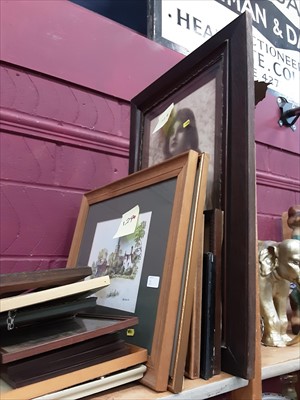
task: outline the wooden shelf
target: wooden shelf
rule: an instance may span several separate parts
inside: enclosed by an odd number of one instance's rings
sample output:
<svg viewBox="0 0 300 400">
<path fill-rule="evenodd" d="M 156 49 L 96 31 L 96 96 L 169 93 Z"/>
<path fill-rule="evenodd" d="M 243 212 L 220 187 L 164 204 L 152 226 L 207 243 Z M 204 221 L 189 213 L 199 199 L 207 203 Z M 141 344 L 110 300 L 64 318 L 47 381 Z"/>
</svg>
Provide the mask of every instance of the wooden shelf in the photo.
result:
<svg viewBox="0 0 300 400">
<path fill-rule="evenodd" d="M 174 394 L 170 392 L 164 392 L 158 393 L 138 383 L 134 383 L 120 387 L 115 390 L 110 390 L 104 393 L 100 393 L 92 397 L 93 400 L 126 400 L 145 399 L 149 400 L 154 399 L 161 399 L 165 400 L 169 399 L 184 400 L 190 400 L 195 399 L 199 400 L 204 399 L 225 393 L 248 385 L 248 381 L 225 373 L 222 373 L 208 380 L 198 379 L 193 380 L 187 379 L 184 380 L 184 388 L 182 392 L 178 394 Z"/>
<path fill-rule="evenodd" d="M 123 387 L 96 395 L 93 400 L 122 400 L 129 399 L 133 400 L 138 399 L 160 399 L 165 400 L 169 399 L 180 400 L 205 399 L 222 394 L 227 393 L 240 388 L 244 388 L 248 385 L 248 381 L 240 378 L 234 377 L 226 373 L 222 373 L 207 381 L 200 379 L 193 380 L 185 379 L 184 384 L 184 388 L 182 392 L 175 395 L 169 392 L 157 393 L 137 383 L 132 383 Z M 283 348 L 260 346 L 262 369 L 262 380 L 293 372 L 300 370 L 300 344 Z"/>
<path fill-rule="evenodd" d="M 262 380 L 293 372 L 300 370 L 300 344 L 295 344 L 295 345 L 282 348 L 271 347 L 261 346 L 261 352 L 262 374 Z"/>
<path fill-rule="evenodd" d="M 136 382 L 129 383 L 121 382 L 117 384 L 126 383 L 111 390 L 104 380 L 100 386 L 101 381 L 96 382 L 91 384 L 98 387 L 87 388 L 85 384 L 77 386 L 77 389 L 69 389 L 65 391 L 75 390 L 76 398 L 81 398 L 80 394 L 91 395 L 90 399 L 97 400 L 127 400 L 148 399 L 146 400 L 157 399 L 168 400 L 172 399 L 180 400 L 205 399 L 222 394 L 241 388 L 248 386 L 248 381 L 222 372 L 222 373 L 206 381 L 202 379 L 197 379 L 193 380 L 187 379 L 184 380 L 184 388 L 182 392 L 178 394 L 167 392 L 158 393 Z M 262 380 L 267 379 L 288 373 L 300 370 L 300 344 L 289 347 L 280 348 L 261 346 L 262 366 Z M 92 392 L 98 389 L 99 393 Z M 52 398 L 60 398 L 55 396 Z"/>
</svg>

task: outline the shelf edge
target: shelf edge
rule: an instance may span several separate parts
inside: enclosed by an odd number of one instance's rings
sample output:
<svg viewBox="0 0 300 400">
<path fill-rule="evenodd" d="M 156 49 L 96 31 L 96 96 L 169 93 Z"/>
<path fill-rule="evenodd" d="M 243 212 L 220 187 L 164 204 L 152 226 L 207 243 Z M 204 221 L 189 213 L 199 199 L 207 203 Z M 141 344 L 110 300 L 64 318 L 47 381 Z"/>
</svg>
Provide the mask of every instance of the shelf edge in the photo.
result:
<svg viewBox="0 0 300 400">
<path fill-rule="evenodd" d="M 204 400 L 214 396 L 230 392 L 230 391 L 245 387 L 248 385 L 249 381 L 242 378 L 236 377 L 229 377 L 222 380 L 215 382 L 207 383 L 206 385 L 193 388 L 193 389 L 184 390 L 180 393 L 171 395 L 164 397 L 157 397 L 157 400 L 175 399 L 178 400 Z"/>
<path fill-rule="evenodd" d="M 266 366 L 262 368 L 262 380 L 268 379 L 271 378 L 300 370 L 300 362 L 299 358 L 297 359 L 287 361 L 277 364 Z"/>
</svg>

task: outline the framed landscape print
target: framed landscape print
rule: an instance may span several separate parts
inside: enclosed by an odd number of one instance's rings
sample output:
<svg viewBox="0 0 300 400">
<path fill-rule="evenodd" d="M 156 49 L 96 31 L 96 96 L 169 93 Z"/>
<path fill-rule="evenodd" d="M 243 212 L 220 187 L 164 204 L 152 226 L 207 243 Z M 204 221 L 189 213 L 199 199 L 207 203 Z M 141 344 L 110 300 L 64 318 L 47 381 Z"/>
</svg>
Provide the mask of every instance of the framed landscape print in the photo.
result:
<svg viewBox="0 0 300 400">
<path fill-rule="evenodd" d="M 115 309 L 122 310 L 134 313 L 135 311 L 139 287 L 142 274 L 144 257 L 147 247 L 147 241 L 152 212 L 140 213 L 138 217 L 138 223 L 133 234 L 114 238 L 114 236 L 120 224 L 121 219 L 116 219 L 97 223 L 96 229 L 88 262 L 94 271 L 93 276 L 96 277 L 100 274 L 108 273 L 113 278 L 109 286 L 103 289 L 103 292 L 99 291 L 98 298 L 98 304 Z M 99 243 L 103 246 L 99 250 Z"/>
<path fill-rule="evenodd" d="M 164 74 L 131 100 L 131 127 L 129 173 L 139 171 L 190 149 L 206 152 L 210 155 L 205 210 L 221 209 L 224 213 L 222 263 L 222 370 L 246 379 L 252 378 L 254 369 L 254 356 L 253 351 L 255 340 L 255 318 L 256 212 L 254 119 L 254 86 L 252 36 L 252 20 L 250 14 L 246 12 L 237 18 Z"/>
<path fill-rule="evenodd" d="M 173 374 L 170 390 L 180 391 L 182 385 L 192 311 L 195 275 L 197 266 L 199 244 L 203 239 L 202 234 L 195 222 L 195 213 L 203 215 L 208 164 L 208 156 L 192 150 L 150 168 L 145 169 L 104 187 L 86 193 L 83 197 L 71 247 L 67 267 L 79 267 L 86 265 L 92 268 L 93 277 L 109 275 L 111 284 L 97 293 L 97 306 L 101 308 L 102 315 L 112 315 L 137 316 L 139 322 L 126 336 L 127 342 L 147 349 L 149 354 L 146 373 L 142 380 L 144 384 L 158 391 L 167 391 L 170 370 Z"/>
</svg>

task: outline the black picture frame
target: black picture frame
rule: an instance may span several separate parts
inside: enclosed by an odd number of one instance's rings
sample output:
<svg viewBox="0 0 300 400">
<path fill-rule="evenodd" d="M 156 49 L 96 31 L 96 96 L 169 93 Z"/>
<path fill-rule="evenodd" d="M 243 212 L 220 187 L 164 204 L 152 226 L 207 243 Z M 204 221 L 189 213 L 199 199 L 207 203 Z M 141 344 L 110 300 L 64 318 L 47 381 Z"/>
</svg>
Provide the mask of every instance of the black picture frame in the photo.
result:
<svg viewBox="0 0 300 400">
<path fill-rule="evenodd" d="M 222 371 L 247 379 L 253 378 L 254 370 L 255 322 L 256 226 L 255 144 L 254 137 L 254 89 L 252 31 L 252 19 L 250 14 L 246 12 L 238 17 L 227 26 L 190 54 L 131 100 L 131 120 L 129 174 L 149 166 L 149 145 L 153 139 L 154 122 L 171 104 L 178 105 L 188 97 L 197 97 L 206 83 L 214 80 L 216 85 L 211 124 L 215 128 L 209 130 L 206 126 L 200 127 L 197 134 L 206 140 L 214 140 L 214 147 L 211 153 L 208 148 L 200 146 L 200 150 L 210 154 L 212 161 L 211 167 L 212 173 L 208 173 L 207 208 L 218 208 L 224 211 L 224 228 L 222 262 Z M 198 114 L 197 121 L 206 116 L 200 103 L 193 111 Z M 160 151 L 158 147 L 151 150 L 153 154 Z"/>
</svg>

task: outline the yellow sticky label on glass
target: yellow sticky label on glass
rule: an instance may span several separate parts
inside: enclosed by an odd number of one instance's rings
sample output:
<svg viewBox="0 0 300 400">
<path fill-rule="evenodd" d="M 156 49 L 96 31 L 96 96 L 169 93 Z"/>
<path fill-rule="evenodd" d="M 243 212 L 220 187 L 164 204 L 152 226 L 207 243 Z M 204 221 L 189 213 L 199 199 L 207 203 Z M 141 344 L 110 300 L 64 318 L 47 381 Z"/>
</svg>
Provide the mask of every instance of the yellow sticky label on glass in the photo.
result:
<svg viewBox="0 0 300 400">
<path fill-rule="evenodd" d="M 190 119 L 186 120 L 183 124 L 183 128 L 186 128 L 190 123 Z"/>
<path fill-rule="evenodd" d="M 127 333 L 126 331 L 127 336 L 132 336 L 130 337 L 134 336 L 135 332 L 136 331 L 132 328 L 127 329 Z"/>
</svg>

